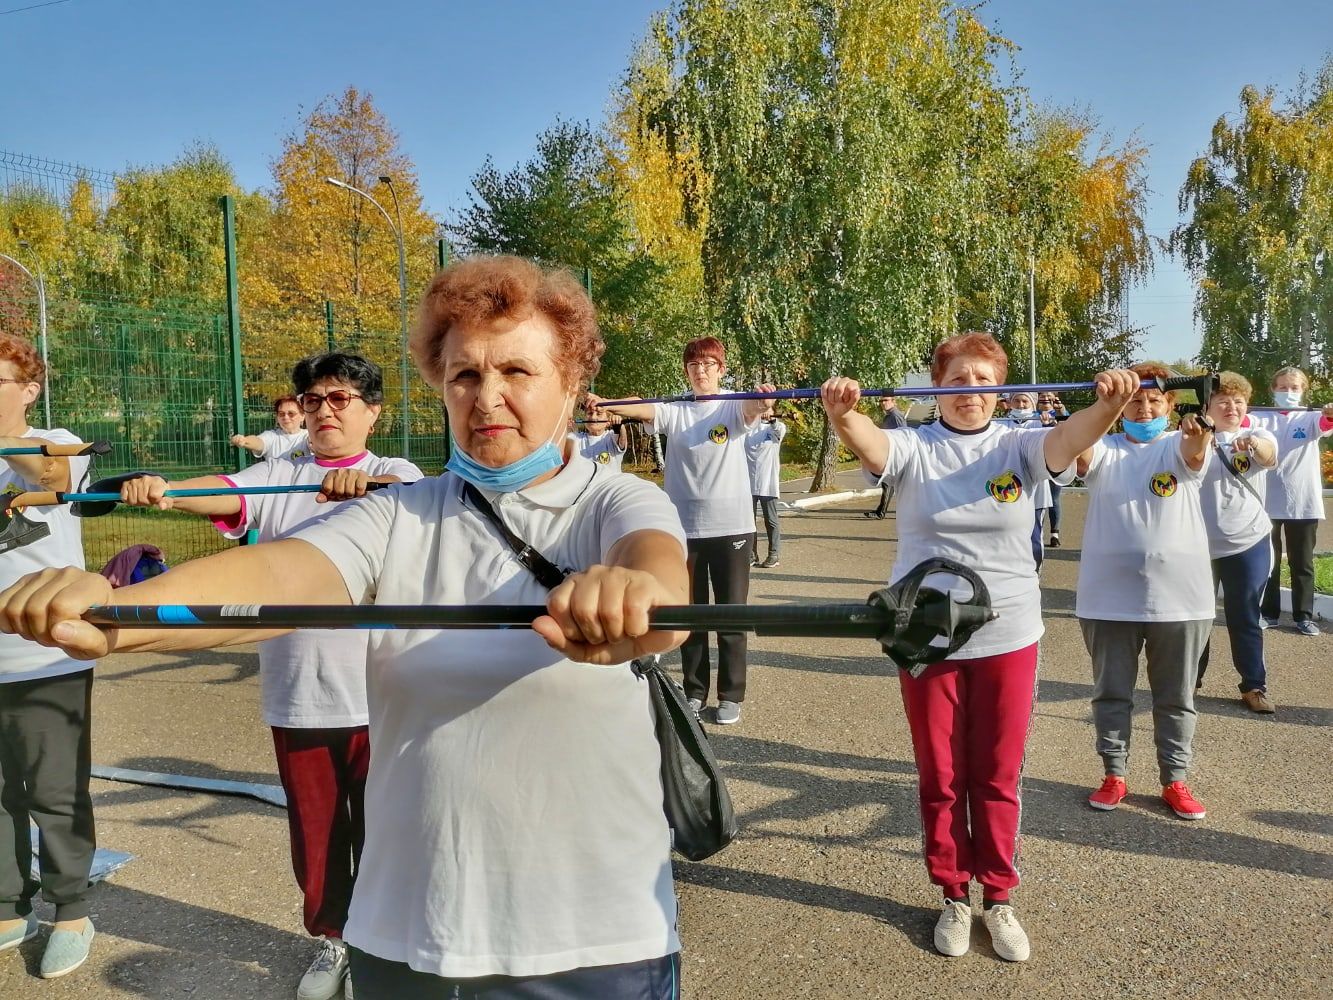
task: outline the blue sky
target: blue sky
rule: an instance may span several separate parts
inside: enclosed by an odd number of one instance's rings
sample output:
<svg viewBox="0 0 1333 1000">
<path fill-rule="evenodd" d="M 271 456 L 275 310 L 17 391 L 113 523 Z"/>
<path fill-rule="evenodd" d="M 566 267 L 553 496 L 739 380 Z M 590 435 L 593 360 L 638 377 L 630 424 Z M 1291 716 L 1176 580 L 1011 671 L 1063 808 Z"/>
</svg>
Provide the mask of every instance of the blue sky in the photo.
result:
<svg viewBox="0 0 1333 1000">
<path fill-rule="evenodd" d="M 169 161 L 194 139 L 213 142 L 230 158 L 245 186 L 269 184 L 269 163 L 306 108 L 351 83 L 372 93 L 417 164 L 428 207 L 438 215 L 464 204 L 469 178 L 488 154 L 504 169 L 528 157 L 536 134 L 558 117 L 600 121 L 632 48 L 660 3 L 653 0 L 490 0 L 380 0 L 374 5 L 336 0 L 233 0 L 225 4 L 175 0 L 72 0 L 0 17 L 0 148 L 107 169 Z M 1213 121 L 1236 108 L 1239 89 L 1248 82 L 1289 91 L 1303 69 L 1313 73 L 1333 45 L 1333 5 L 1318 1 L 1168 0 L 991 0 L 981 17 L 1022 48 L 1016 57 L 1022 80 L 1039 102 L 1089 110 L 1115 143 L 1135 133 L 1149 146 L 1149 232 L 1162 237 L 1177 223 L 1176 194 L 1189 162 L 1204 149 Z M 1189 281 L 1173 260 L 1159 256 L 1156 274 L 1130 296 L 1130 321 L 1150 328 L 1145 353 L 1172 361 L 1196 351 Z M 43 0 L 0 0 L 1 12 Z"/>
</svg>

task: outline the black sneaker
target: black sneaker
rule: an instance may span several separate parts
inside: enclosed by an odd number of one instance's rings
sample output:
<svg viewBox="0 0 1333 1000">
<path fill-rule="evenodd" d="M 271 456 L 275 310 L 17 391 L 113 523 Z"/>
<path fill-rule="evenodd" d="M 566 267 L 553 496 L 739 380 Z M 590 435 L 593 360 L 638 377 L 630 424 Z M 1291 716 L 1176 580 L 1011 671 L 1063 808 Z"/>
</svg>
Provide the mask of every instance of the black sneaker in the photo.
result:
<svg viewBox="0 0 1333 1000">
<path fill-rule="evenodd" d="M 780 566 L 780 561 L 776 558 L 770 556 L 770 557 L 763 562 L 759 564 L 760 568 L 775 568 Z"/>
<path fill-rule="evenodd" d="M 1060 537 L 1058 532 L 1053 532 L 1050 537 L 1048 547 L 1055 548 L 1060 548 L 1061 544 Z"/>
</svg>

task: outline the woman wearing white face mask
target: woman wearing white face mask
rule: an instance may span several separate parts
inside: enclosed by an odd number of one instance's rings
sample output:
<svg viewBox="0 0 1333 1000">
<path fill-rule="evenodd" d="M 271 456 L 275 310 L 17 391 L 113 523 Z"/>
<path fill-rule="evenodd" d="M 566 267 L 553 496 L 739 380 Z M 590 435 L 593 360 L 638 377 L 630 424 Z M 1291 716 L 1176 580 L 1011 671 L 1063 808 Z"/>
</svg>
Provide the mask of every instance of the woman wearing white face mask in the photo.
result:
<svg viewBox="0 0 1333 1000">
<path fill-rule="evenodd" d="M 211 603 L 546 605 L 533 630 L 471 631 L 397 630 L 372 633 L 367 671 L 373 753 L 366 788 L 366 843 L 346 930 L 357 1000 L 478 996 L 506 1000 L 559 996 L 678 998 L 680 969 L 668 826 L 663 812 L 660 762 L 646 686 L 627 666 L 629 659 L 677 647 L 686 635 L 648 630 L 650 609 L 687 601 L 684 537 L 674 507 L 658 487 L 585 459 L 563 435 L 578 392 L 597 372 L 604 347 L 589 297 L 572 275 L 510 257 L 470 257 L 437 273 L 423 299 L 411 344 L 420 373 L 443 396 L 456 446 L 445 475 L 365 497 L 288 539 L 225 552 L 114 593 L 90 573 L 27 582 L 0 595 L 0 630 L 32 632 L 85 656 L 115 648 L 201 648 L 260 639 L 255 632 L 99 632 L 78 621 L 79 609 L 102 603 L 160 603 L 189 598 Z M 549 592 L 517 555 L 493 518 L 570 576 Z M 53 600 L 62 612 L 47 620 Z"/>
<path fill-rule="evenodd" d="M 1265 508 L 1273 523 L 1271 539 L 1274 553 L 1272 571 L 1261 603 L 1262 628 L 1277 626 L 1281 611 L 1280 578 L 1284 535 L 1291 578 L 1292 616 L 1297 631 L 1315 637 L 1322 633 L 1313 619 L 1315 537 L 1319 522 L 1325 518 L 1319 440 L 1333 432 L 1333 403 L 1318 411 L 1254 413 L 1250 419 L 1271 432 L 1278 440 L 1278 465 L 1270 479 Z M 1276 406 L 1298 408 L 1309 385 L 1306 375 L 1299 368 L 1287 367 L 1278 371 L 1271 382 Z"/>
<path fill-rule="evenodd" d="M 1192 417 L 1185 417 L 1178 432 L 1167 430 L 1175 393 L 1141 388 L 1123 410 L 1124 433 L 1105 437 L 1079 458 L 1077 467 L 1090 492 L 1076 597 L 1076 613 L 1092 661 L 1094 681 L 1092 705 L 1097 751 L 1103 760 L 1105 779 L 1088 801 L 1095 809 L 1112 810 L 1125 798 L 1133 701 L 1141 653 L 1146 652 L 1160 783 L 1164 802 L 1182 819 L 1202 819 L 1206 813 L 1185 782 L 1191 757 L 1196 715 L 1193 701 L 1199 659 L 1211 629 L 1215 605 L 1206 532 L 1199 501 L 1212 435 Z M 1144 379 L 1170 377 L 1165 366 L 1145 362 L 1131 367 Z"/>
<path fill-rule="evenodd" d="M 1232 659 L 1241 679 L 1239 686 L 1243 703 L 1254 713 L 1273 713 L 1274 707 L 1267 694 L 1267 679 L 1258 609 L 1273 557 L 1268 536 L 1272 527 L 1263 502 L 1269 471 L 1276 463 L 1277 444 L 1272 434 L 1262 428 L 1246 426 L 1248 402 L 1252 392 L 1250 382 L 1235 372 L 1221 372 L 1218 390 L 1211 395 L 1206 416 L 1215 427 L 1218 450 L 1206 473 L 1201 499 L 1215 581 L 1221 584 Z M 1200 660 L 1196 688 L 1201 685 L 1209 661 L 1210 647 L 1206 644 Z"/>
</svg>

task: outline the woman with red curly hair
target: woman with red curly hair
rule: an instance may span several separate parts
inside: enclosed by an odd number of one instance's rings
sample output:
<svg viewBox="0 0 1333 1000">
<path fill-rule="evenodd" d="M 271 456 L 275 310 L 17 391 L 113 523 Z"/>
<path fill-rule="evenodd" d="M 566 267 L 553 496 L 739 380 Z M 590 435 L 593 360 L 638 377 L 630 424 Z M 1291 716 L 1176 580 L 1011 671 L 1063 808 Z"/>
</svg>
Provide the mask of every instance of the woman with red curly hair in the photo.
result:
<svg viewBox="0 0 1333 1000">
<path fill-rule="evenodd" d="M 1147 387 L 1136 392 L 1124 411 L 1122 433 L 1104 438 L 1079 457 L 1077 467 L 1090 492 L 1076 596 L 1076 614 L 1092 661 L 1094 685 L 1092 712 L 1105 777 L 1088 802 L 1096 810 L 1113 811 L 1126 795 L 1133 702 L 1141 652 L 1146 656 L 1162 800 L 1180 819 L 1201 820 L 1206 811 L 1186 783 L 1196 719 L 1194 699 L 1199 660 L 1211 631 L 1216 601 L 1201 495 L 1210 456 L 1211 432 L 1191 415 L 1184 418 L 1179 431 L 1168 431 L 1168 416 L 1175 402 L 1175 393 Z M 1162 379 L 1173 374 L 1159 363 L 1140 363 L 1132 368 L 1142 379 Z"/>
<path fill-rule="evenodd" d="M 38 826 L 41 848 L 40 883 L 44 899 L 56 906 L 54 929 L 41 962 L 41 976 L 52 978 L 70 973 L 86 960 L 94 932 L 85 895 L 95 847 L 93 810 L 89 789 L 91 758 L 91 695 L 94 665 L 18 636 L 0 634 L 0 952 L 37 936 L 39 926 L 30 902 L 38 886 L 30 877 L 29 816 Z M 37 351 L 25 340 L 0 332 L 0 449 L 76 443 L 79 438 L 65 430 L 31 428 L 27 415 L 42 393 L 46 372 Z M 67 506 L 29 509 L 26 516 L 47 526 L 46 536 L 0 554 L 0 587 L 7 587 L 27 574 L 52 566 L 84 566 L 80 523 Z M 78 487 L 86 475 L 90 459 L 21 455 L 0 457 L 0 494 L 38 490 L 67 491 Z"/>
<path fill-rule="evenodd" d="M 273 632 L 101 632 L 78 621 L 82 609 L 97 603 L 172 603 L 183 596 L 211 603 L 546 605 L 531 630 L 475 631 L 399 630 L 372 632 L 366 670 L 372 751 L 365 792 L 366 842 L 345 930 L 357 1000 L 483 996 L 504 1000 L 562 996 L 678 999 L 680 965 L 668 827 L 662 807 L 661 762 L 647 690 L 627 663 L 680 645 L 685 634 L 649 630 L 651 608 L 687 603 L 684 537 L 674 508 L 659 487 L 583 457 L 564 433 L 579 394 L 597 372 L 603 348 L 591 299 L 572 275 L 511 257 L 471 257 L 438 272 L 423 298 L 410 346 L 421 374 L 443 396 L 455 449 L 443 476 L 376 492 L 280 540 L 234 549 L 112 593 L 98 576 L 70 573 L 0 593 L 0 631 L 32 631 L 84 658 L 115 648 L 202 648 L 266 638 Z"/>
<path fill-rule="evenodd" d="M 936 950 L 958 957 L 970 948 L 970 881 L 982 884 L 985 922 L 997 955 L 1012 962 L 1029 958 L 1030 943 L 1013 910 L 1010 893 L 1019 883 L 1018 866 L 1021 768 L 1035 693 L 1039 640 L 1043 632 L 1037 571 L 1031 543 L 1034 487 L 1052 477 L 1070 475 L 1075 458 L 1109 429 L 1139 383 L 1131 371 L 1108 371 L 1096 376 L 1097 402 L 1051 430 L 1025 429 L 993 421 L 998 396 L 985 388 L 1005 382 L 1008 361 L 1002 347 L 987 333 L 967 333 L 944 340 L 934 351 L 931 370 L 933 385 L 977 390 L 937 396 L 940 420 L 916 428 L 882 429 L 856 409 L 861 389 L 852 378 L 832 377 L 822 387 L 822 402 L 837 433 L 875 482 L 896 486 L 899 546 L 889 582 L 896 581 L 927 559 L 943 556 L 974 568 L 985 582 L 998 618 L 982 627 L 956 652 L 929 665 L 918 677 L 898 674 L 918 771 L 925 860 L 930 879 L 946 897 L 933 933 Z"/>
</svg>

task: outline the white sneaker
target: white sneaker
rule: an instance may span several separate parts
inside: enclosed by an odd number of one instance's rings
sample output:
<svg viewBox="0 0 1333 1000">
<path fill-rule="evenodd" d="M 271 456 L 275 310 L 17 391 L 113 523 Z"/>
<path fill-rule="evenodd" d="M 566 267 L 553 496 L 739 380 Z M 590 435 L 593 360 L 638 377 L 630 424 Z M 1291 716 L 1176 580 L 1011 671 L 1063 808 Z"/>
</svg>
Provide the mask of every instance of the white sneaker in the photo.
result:
<svg viewBox="0 0 1333 1000">
<path fill-rule="evenodd" d="M 990 934 L 994 950 L 999 957 L 1007 961 L 1016 962 L 1026 961 L 1030 955 L 1030 942 L 1010 905 L 998 904 L 984 911 L 983 920 Z"/>
<path fill-rule="evenodd" d="M 967 953 L 970 947 L 972 911 L 969 903 L 946 900 L 941 914 L 937 921 L 934 931 L 934 944 L 937 951 L 946 956 L 958 957 Z"/>
<path fill-rule="evenodd" d="M 347 948 L 342 940 L 331 938 L 321 938 L 320 948 L 311 964 L 301 980 L 296 993 L 297 1000 L 331 1000 L 343 992 L 348 970 Z"/>
</svg>

